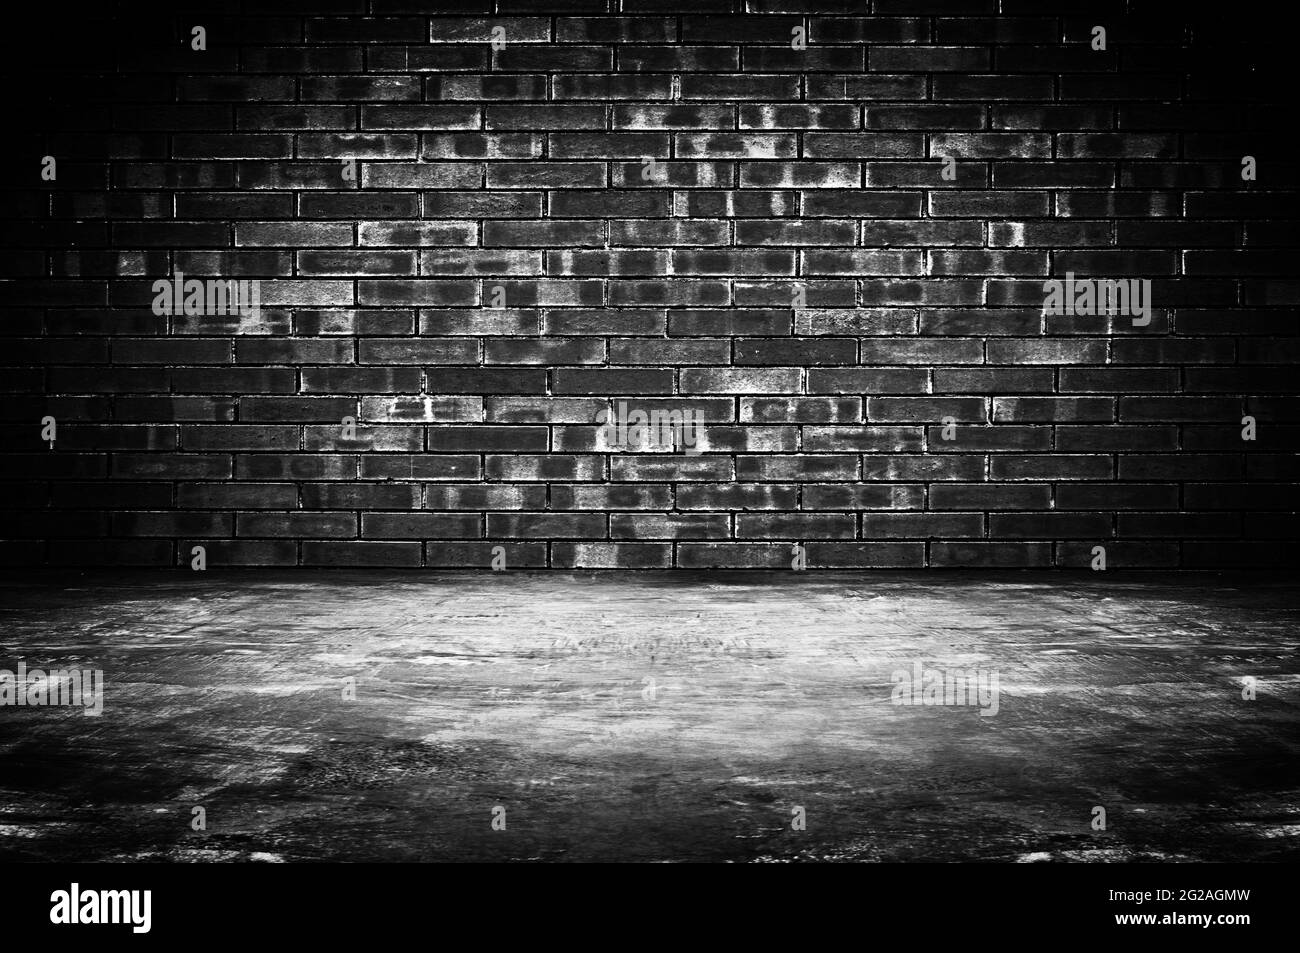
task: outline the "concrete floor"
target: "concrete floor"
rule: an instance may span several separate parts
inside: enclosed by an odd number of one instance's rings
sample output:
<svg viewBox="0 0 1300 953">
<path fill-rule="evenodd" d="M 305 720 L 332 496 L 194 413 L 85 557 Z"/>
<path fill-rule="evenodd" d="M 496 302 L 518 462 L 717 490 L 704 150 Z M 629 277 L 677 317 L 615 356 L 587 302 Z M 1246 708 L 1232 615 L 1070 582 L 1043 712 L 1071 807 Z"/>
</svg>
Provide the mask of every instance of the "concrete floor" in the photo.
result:
<svg viewBox="0 0 1300 953">
<path fill-rule="evenodd" d="M 835 574 L 299 573 L 4 576 L 0 665 L 103 668 L 107 682 L 104 713 L 96 719 L 67 708 L 0 707 L 0 856 L 7 860 L 543 860 L 548 861 L 1285 860 L 1300 854 L 1300 684 L 1294 652 L 1300 637 L 1300 587 L 1290 580 L 1204 576 L 893 573 Z M 992 718 L 973 707 L 893 705 L 891 672 L 923 667 L 998 673 L 1001 701 Z M 207 830 L 191 830 L 192 807 L 205 807 Z M 1245 676 L 1258 679 L 1255 701 L 1241 698 Z M 1106 830 L 1092 830 L 1095 806 L 1106 808 Z M 806 830 L 791 830 L 796 806 L 806 810 Z M 505 808 L 505 831 L 492 828 L 495 807 Z M 344 700 L 345 678 L 356 678 L 356 700 Z"/>
</svg>

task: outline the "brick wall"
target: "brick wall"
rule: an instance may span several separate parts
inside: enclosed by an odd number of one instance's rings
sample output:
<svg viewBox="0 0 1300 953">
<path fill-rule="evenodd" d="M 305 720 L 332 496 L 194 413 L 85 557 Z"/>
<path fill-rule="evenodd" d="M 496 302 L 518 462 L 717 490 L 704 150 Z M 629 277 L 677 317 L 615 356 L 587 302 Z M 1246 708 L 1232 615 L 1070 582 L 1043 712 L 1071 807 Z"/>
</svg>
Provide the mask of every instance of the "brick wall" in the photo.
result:
<svg viewBox="0 0 1300 953">
<path fill-rule="evenodd" d="M 9 36 L 9 81 L 18 129 L 5 157 L 3 553 L 7 565 L 188 565 L 200 545 L 209 566 L 488 567 L 496 546 L 509 567 L 789 567 L 799 542 L 809 567 L 1088 567 L 1103 545 L 1109 567 L 1271 566 L 1294 561 L 1298 427 L 1296 229 L 1293 80 L 1284 24 L 1190 16 L 1187 8 L 1046 0 L 688 1 L 419 3 L 407 0 L 252 0 L 223 9 L 42 10 L 44 21 Z M 1045 313 L 1045 280 L 1150 279 L 1150 317 Z M 179 271 L 189 277 L 258 281 L 257 315 L 157 313 L 153 282 Z M 691 411 L 704 421 L 694 448 L 611 444 L 595 418 L 621 403 L 630 410 Z M 206 28 L 206 50 L 192 50 L 192 26 Z"/>
</svg>

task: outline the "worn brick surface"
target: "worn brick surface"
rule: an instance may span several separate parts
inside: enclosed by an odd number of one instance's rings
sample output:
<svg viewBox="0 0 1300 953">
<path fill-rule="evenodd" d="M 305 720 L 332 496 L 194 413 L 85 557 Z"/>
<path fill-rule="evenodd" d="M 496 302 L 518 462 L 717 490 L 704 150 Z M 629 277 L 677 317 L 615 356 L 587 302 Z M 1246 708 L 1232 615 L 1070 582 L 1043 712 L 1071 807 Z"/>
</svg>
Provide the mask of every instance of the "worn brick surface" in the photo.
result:
<svg viewBox="0 0 1300 953">
<path fill-rule="evenodd" d="M 1266 17 L 1117 0 L 748 0 L 445 0 L 249 0 L 245 3 L 41 10 L 5 66 L 16 111 L 4 158 L 2 562 L 9 565 L 188 565 L 193 546 L 206 547 L 209 566 L 488 567 L 498 545 L 512 568 L 789 568 L 796 543 L 815 567 L 1087 567 L 1100 544 L 1114 567 L 1270 566 L 1297 561 L 1300 404 L 1294 82 L 1284 26 Z M 1152 281 L 1152 319 L 1043 313 L 1044 281 L 1065 276 Z M 178 270 L 191 277 L 258 280 L 263 310 L 253 316 L 155 314 L 151 283 Z M 695 412 L 704 423 L 698 446 L 608 446 L 595 418 L 619 406 Z M 47 414 L 59 427 L 52 449 L 39 435 Z M 207 29 L 207 50 L 190 48 L 194 25 Z M 1240 438 L 1245 415 L 1256 418 L 1257 440 Z M 1107 28 L 1106 50 L 1091 48 L 1095 25 Z M 56 179 L 41 179 L 42 157 L 57 160 Z M 1245 155 L 1258 162 L 1254 182 L 1240 176 Z"/>
</svg>

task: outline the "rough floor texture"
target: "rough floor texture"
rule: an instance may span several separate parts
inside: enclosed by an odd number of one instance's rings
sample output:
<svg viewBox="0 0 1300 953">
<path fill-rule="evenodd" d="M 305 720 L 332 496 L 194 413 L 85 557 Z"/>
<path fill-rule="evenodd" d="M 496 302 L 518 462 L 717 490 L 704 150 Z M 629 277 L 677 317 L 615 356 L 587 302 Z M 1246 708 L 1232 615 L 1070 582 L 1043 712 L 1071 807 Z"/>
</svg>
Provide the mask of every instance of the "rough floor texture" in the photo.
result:
<svg viewBox="0 0 1300 953">
<path fill-rule="evenodd" d="M 0 709 L 0 853 L 7 859 L 230 860 L 999 860 L 1294 860 L 1300 828 L 1296 585 L 1221 577 L 958 575 L 409 574 L 351 572 L 304 575 L 230 574 L 4 579 L 0 665 L 103 668 L 107 682 L 104 713 L 96 719 L 65 708 Z M 891 704 L 891 673 L 923 668 L 998 673 L 1001 699 L 994 717 L 970 706 L 914 707 Z M 207 831 L 191 830 L 192 807 L 206 808 Z M 791 830 L 794 807 L 806 809 L 807 830 Z M 1257 678 L 1257 699 L 1242 699 L 1245 677 Z M 1106 808 L 1106 830 L 1091 829 L 1096 806 Z M 343 700 L 345 678 L 356 678 L 356 701 Z M 491 828 L 496 806 L 505 808 L 506 830 Z"/>
</svg>

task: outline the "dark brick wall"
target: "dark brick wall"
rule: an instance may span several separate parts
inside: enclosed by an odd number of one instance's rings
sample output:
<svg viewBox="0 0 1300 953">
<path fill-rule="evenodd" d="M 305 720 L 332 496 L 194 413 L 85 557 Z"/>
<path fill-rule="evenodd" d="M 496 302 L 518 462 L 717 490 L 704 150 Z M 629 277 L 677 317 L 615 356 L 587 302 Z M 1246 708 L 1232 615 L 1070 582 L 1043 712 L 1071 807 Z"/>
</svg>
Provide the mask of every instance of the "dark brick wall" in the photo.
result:
<svg viewBox="0 0 1300 953">
<path fill-rule="evenodd" d="M 410 0 L 252 0 L 242 7 L 75 14 L 63 3 L 7 40 L 16 133 L 5 154 L 3 559 L 10 565 L 189 565 L 193 546 L 205 546 L 208 564 L 485 567 L 501 545 L 509 567 L 788 567 L 800 542 L 810 567 L 1088 566 L 1101 544 L 1111 567 L 1270 566 L 1294 562 L 1298 424 L 1294 62 L 1282 21 L 1113 2 L 719 2 L 421 3 Z M 596 413 L 622 400 L 631 408 L 694 410 L 705 420 L 697 454 L 609 447 L 597 436 Z M 1044 314 L 1044 280 L 1065 276 L 1151 280 L 1152 318 Z M 191 277 L 259 280 L 259 316 L 155 314 L 152 282 L 177 270 Z M 207 28 L 207 50 L 189 49 L 193 24 Z M 58 423 L 53 449 L 40 436 L 45 415 Z M 1243 415 L 1256 418 L 1257 440 L 1241 439 Z M 1257 180 L 1242 181 L 1244 155 L 1256 157 Z M 1106 50 L 1092 50 L 1092 26 L 1106 27 Z M 55 181 L 40 178 L 45 155 L 57 160 Z"/>
</svg>

